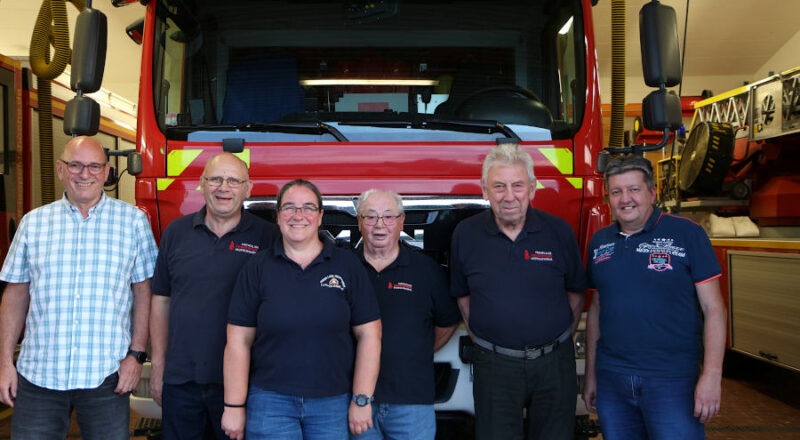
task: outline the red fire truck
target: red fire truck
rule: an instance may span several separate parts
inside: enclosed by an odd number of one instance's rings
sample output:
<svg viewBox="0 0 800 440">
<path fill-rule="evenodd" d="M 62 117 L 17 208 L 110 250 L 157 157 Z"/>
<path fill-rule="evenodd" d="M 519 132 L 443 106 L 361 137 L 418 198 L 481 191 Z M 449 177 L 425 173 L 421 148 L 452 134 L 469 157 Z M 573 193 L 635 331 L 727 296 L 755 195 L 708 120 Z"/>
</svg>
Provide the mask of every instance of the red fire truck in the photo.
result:
<svg viewBox="0 0 800 440">
<path fill-rule="evenodd" d="M 146 3 L 143 22 L 131 26 L 128 33 L 142 40 L 142 53 L 137 142 L 143 165 L 136 182 L 136 202 L 148 214 L 157 238 L 171 220 L 199 209 L 204 203 L 197 184 L 205 163 L 211 156 L 224 150 L 238 154 L 249 166 L 254 188 L 245 208 L 274 219 L 276 193 L 283 183 L 300 176 L 316 183 L 325 196 L 323 226 L 340 244 L 355 244 L 359 239 L 354 204 L 359 193 L 370 188 L 392 189 L 403 195 L 407 218 L 404 238 L 446 264 L 452 229 L 462 219 L 489 207 L 481 195 L 480 179 L 482 158 L 498 142 L 517 142 L 534 157 L 537 177 L 536 206 L 568 220 L 584 247 L 593 232 L 608 222 L 601 176 L 596 173 L 596 155 L 602 148 L 601 116 L 590 0 L 495 1 L 387 0 L 351 1 L 153 0 Z M 437 354 L 437 362 L 449 356 L 454 362 L 439 362 L 439 412 L 472 413 L 469 369 L 458 362 L 458 340 Z"/>
<path fill-rule="evenodd" d="M 286 181 L 305 177 L 318 185 L 324 195 L 323 229 L 343 247 L 359 242 L 355 205 L 358 194 L 369 188 L 393 189 L 404 196 L 406 220 L 403 238 L 447 265 L 451 233 L 458 221 L 488 208 L 480 187 L 481 163 L 491 146 L 509 141 L 518 144 L 534 157 L 537 179 L 535 206 L 564 218 L 573 228 L 584 249 L 593 233 L 610 221 L 597 164 L 602 150 L 601 116 L 591 10 L 594 0 L 483 1 L 473 0 L 263 0 L 144 0 L 144 18 L 128 27 L 128 34 L 143 45 L 136 149 L 142 165 L 136 180 L 136 203 L 148 215 L 157 238 L 173 219 L 200 209 L 204 200 L 197 186 L 205 163 L 212 155 L 224 151 L 235 153 L 248 164 L 254 188 L 245 208 L 268 219 L 274 219 L 277 191 Z M 441 419 L 461 420 L 472 413 L 471 374 L 460 358 L 460 338 L 437 352 L 437 412 Z M 160 417 L 160 410 L 149 400 L 146 376 L 132 397 L 132 407 L 147 417 Z M 93 114 L 92 103 L 78 96 L 74 108 Z M 92 124 L 70 118 L 69 128 L 77 134 Z M 73 55 L 73 62 L 90 70 L 96 63 Z M 470 424 L 454 423 L 465 431 L 453 438 L 468 438 Z M 655 102 L 667 101 L 663 82 Z M 113 0 L 118 6 L 136 0 Z"/>
</svg>

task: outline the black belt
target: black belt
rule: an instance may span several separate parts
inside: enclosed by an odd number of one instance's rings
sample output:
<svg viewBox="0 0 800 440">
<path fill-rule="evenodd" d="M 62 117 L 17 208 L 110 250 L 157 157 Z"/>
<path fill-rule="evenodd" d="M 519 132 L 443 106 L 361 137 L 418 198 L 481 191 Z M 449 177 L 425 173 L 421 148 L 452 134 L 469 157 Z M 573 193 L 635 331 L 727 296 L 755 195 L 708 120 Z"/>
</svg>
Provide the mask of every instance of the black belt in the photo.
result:
<svg viewBox="0 0 800 440">
<path fill-rule="evenodd" d="M 502 347 L 485 340 L 473 334 L 473 340 L 475 344 L 483 348 L 506 356 L 523 359 L 532 360 L 548 354 L 552 352 L 563 342 L 571 338 L 571 327 L 569 327 L 554 341 L 550 343 L 534 347 L 526 347 L 521 350 Z"/>
</svg>

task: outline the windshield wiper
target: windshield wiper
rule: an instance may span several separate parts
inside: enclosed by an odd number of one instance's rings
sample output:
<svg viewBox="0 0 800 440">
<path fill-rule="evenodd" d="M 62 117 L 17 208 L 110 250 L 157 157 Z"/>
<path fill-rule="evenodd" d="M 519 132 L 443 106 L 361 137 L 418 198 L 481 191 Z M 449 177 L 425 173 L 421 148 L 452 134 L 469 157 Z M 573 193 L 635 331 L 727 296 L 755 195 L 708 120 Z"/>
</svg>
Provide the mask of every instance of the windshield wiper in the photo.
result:
<svg viewBox="0 0 800 440">
<path fill-rule="evenodd" d="M 314 121 L 286 122 L 262 123 L 250 123 L 231 125 L 189 125 L 171 126 L 167 128 L 168 138 L 172 139 L 181 136 L 184 138 L 190 133 L 198 131 L 213 131 L 266 132 L 273 132 L 303 134 L 314 134 L 319 135 L 328 134 L 334 137 L 338 142 L 347 142 L 348 140 L 341 132 L 334 127 L 323 122 L 318 120 Z"/>
<path fill-rule="evenodd" d="M 425 122 L 428 129 L 443 129 L 457 131 L 492 134 L 499 133 L 503 133 L 506 137 L 514 139 L 518 142 L 521 141 L 520 137 L 510 128 L 498 121 L 494 120 L 452 120 L 435 119 Z"/>
<path fill-rule="evenodd" d="M 414 120 L 394 120 L 372 121 L 355 121 L 339 122 L 339 125 L 364 126 L 370 126 L 390 128 L 409 128 L 439 130 L 444 130 L 473 133 L 488 134 L 503 133 L 506 137 L 514 139 L 519 142 L 520 138 L 513 130 L 501 122 L 492 120 L 461 120 L 439 119 L 419 119 L 415 118 Z"/>
<path fill-rule="evenodd" d="M 332 126 L 321 121 L 317 120 L 315 121 L 281 122 L 265 123 L 249 123 L 236 125 L 236 129 L 242 131 L 259 131 L 304 134 L 318 134 L 316 135 L 328 134 L 332 136 L 340 142 L 347 142 L 348 140 L 339 130 Z"/>
</svg>

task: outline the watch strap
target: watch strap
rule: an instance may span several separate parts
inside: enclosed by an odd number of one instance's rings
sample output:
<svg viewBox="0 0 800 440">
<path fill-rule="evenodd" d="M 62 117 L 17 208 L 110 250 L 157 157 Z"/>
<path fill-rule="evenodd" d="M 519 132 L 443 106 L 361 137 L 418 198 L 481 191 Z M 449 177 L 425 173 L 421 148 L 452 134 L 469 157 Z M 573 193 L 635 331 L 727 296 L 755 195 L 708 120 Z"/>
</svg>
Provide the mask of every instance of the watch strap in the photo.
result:
<svg viewBox="0 0 800 440">
<path fill-rule="evenodd" d="M 127 356 L 131 356 L 139 363 L 143 365 L 147 358 L 147 353 L 143 351 L 139 351 L 131 349 L 129 349 L 126 355 Z"/>
</svg>

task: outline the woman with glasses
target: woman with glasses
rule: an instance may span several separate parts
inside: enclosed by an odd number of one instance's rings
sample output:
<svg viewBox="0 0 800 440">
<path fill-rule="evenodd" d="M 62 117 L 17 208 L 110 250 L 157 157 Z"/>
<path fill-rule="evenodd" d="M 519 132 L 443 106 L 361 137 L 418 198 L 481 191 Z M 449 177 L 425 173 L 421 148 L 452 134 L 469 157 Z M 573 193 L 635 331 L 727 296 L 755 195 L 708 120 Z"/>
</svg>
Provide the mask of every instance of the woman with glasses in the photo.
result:
<svg viewBox="0 0 800 440">
<path fill-rule="evenodd" d="M 374 292 L 365 270 L 355 255 L 319 235 L 322 217 L 322 197 L 315 184 L 299 179 L 287 183 L 279 191 L 277 203 L 277 221 L 281 234 L 273 249 L 257 254 L 243 269 L 238 278 L 231 302 L 224 360 L 225 409 L 222 420 L 223 431 L 233 439 L 348 439 L 348 431 L 358 435 L 372 427 L 371 403 L 379 368 L 381 328 L 378 307 Z"/>
</svg>

